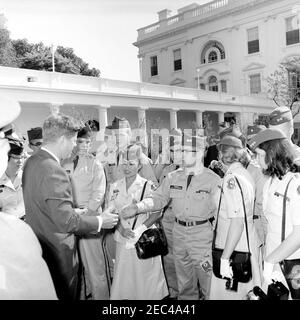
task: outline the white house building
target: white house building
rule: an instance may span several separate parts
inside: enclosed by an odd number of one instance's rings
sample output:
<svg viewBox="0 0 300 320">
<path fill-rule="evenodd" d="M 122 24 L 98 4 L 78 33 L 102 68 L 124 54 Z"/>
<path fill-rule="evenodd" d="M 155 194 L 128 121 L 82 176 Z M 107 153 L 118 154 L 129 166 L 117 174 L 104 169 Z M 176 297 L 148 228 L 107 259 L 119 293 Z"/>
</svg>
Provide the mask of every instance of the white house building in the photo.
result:
<svg viewBox="0 0 300 320">
<path fill-rule="evenodd" d="M 173 14 L 167 9 L 158 12 L 158 21 L 153 24 L 138 29 L 138 37 L 134 45 L 139 48 L 139 57 L 141 81 L 169 85 L 202 89 L 209 91 L 220 92 L 245 96 L 266 97 L 267 87 L 266 78 L 274 72 L 280 63 L 293 56 L 300 56 L 300 0 L 216 0 L 203 5 L 199 5 L 195 3 L 179 9 L 177 13 Z M 300 87 L 300 71 L 291 74 L 291 85 Z"/>
<path fill-rule="evenodd" d="M 4 67 L 0 67 L 0 95 L 17 99 L 21 105 L 21 114 L 15 123 L 19 133 L 26 137 L 28 128 L 42 125 L 44 120 L 50 113 L 52 109 L 59 109 L 63 112 L 84 120 L 97 120 L 100 125 L 100 129 L 104 129 L 113 119 L 115 115 L 127 117 L 133 128 L 144 127 L 145 122 L 151 125 L 151 129 L 158 129 L 165 128 L 170 129 L 179 127 L 185 129 L 190 129 L 192 120 L 199 128 L 203 123 L 203 119 L 207 111 L 215 115 L 218 123 L 224 121 L 225 111 L 235 115 L 242 127 L 252 124 L 254 119 L 260 114 L 270 112 L 274 107 L 271 100 L 259 97 L 233 95 L 226 93 L 211 92 L 192 88 L 186 88 L 147 83 L 131 82 L 67 74 L 52 72 Z M 214 130 L 212 125 L 210 130 Z"/>
</svg>

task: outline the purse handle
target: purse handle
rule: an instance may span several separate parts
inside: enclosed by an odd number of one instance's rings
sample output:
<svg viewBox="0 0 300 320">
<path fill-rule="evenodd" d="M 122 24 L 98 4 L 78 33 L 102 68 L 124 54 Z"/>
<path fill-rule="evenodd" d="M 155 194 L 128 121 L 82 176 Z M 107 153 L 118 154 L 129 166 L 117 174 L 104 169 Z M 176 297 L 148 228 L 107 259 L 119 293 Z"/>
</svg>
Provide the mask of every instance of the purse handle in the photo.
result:
<svg viewBox="0 0 300 320">
<path fill-rule="evenodd" d="M 242 198 L 244 215 L 244 219 L 246 231 L 247 241 L 248 251 L 251 255 L 249 241 L 248 227 L 246 214 L 246 210 L 245 206 L 244 195 L 241 186 L 237 177 L 234 178 L 236 179 L 239 189 L 240 189 Z M 217 230 L 219 215 L 221 204 L 224 182 L 221 188 L 221 192 L 219 200 L 217 216 L 216 225 L 214 231 L 212 248 L 215 249 L 215 245 Z"/>
<path fill-rule="evenodd" d="M 145 189 L 146 191 L 146 186 L 148 181 L 147 180 L 144 184 L 140 199 L 140 201 L 142 201 L 144 197 Z M 135 217 L 135 218 L 132 228 L 132 230 L 134 230 L 134 226 L 135 227 L 138 216 L 137 214 Z"/>
<path fill-rule="evenodd" d="M 282 243 L 285 239 L 285 233 L 286 217 L 286 209 L 287 195 L 288 189 L 290 184 L 294 177 L 295 176 L 293 176 L 288 183 L 284 194 L 283 201 L 283 206 L 282 223 L 282 228 L 281 237 L 281 241 Z"/>
</svg>

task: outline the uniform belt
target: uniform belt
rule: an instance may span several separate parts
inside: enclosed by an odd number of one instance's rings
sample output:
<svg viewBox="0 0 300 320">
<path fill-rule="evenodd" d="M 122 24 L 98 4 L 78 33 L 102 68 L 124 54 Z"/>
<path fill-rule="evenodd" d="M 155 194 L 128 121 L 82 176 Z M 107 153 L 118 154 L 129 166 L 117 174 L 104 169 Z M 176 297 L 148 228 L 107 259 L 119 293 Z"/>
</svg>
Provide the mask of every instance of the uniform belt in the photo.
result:
<svg viewBox="0 0 300 320">
<path fill-rule="evenodd" d="M 260 216 L 258 215 L 253 215 L 253 220 L 256 220 L 260 218 Z"/>
<path fill-rule="evenodd" d="M 200 221 L 195 221 L 187 222 L 179 220 L 176 218 L 175 217 L 175 221 L 179 224 L 187 227 L 200 225 L 204 224 L 208 222 L 212 223 L 214 221 L 214 217 L 212 217 L 212 218 Z"/>
</svg>

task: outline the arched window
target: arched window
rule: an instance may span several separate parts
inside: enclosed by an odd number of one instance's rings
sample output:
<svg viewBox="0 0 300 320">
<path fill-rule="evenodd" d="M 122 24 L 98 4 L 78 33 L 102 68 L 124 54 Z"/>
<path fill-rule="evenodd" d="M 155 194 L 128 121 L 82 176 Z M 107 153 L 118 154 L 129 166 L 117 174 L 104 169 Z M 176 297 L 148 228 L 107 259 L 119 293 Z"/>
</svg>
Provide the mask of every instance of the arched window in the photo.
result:
<svg viewBox="0 0 300 320">
<path fill-rule="evenodd" d="M 218 56 L 216 51 L 211 51 L 209 54 L 208 59 L 208 63 L 212 63 L 217 61 L 218 60 Z"/>
<path fill-rule="evenodd" d="M 216 77 L 214 76 L 210 76 L 208 80 L 209 91 L 219 92 L 218 91 L 218 82 Z"/>
<path fill-rule="evenodd" d="M 226 58 L 225 52 L 225 48 L 224 47 L 220 42 L 216 41 L 209 41 L 205 46 L 202 51 L 201 54 L 201 63 L 204 64 L 210 61 L 207 61 L 206 60 L 207 52 L 212 48 L 214 48 L 215 53 L 218 53 L 219 51 L 219 55 L 221 59 L 222 60 Z M 209 60 L 209 58 L 207 59 Z"/>
</svg>

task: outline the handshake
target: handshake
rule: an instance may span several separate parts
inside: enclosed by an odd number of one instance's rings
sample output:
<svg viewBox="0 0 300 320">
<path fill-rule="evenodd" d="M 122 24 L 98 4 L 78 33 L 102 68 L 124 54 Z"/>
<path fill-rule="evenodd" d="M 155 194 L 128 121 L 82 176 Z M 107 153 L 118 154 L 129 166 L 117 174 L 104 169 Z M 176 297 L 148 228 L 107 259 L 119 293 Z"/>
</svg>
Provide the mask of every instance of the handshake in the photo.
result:
<svg viewBox="0 0 300 320">
<path fill-rule="evenodd" d="M 119 220 L 119 217 L 125 219 L 131 218 L 131 217 L 135 216 L 138 210 L 136 204 L 129 204 L 131 205 L 124 206 L 121 211 L 117 213 L 115 208 L 111 206 L 109 206 L 106 210 L 101 213 L 101 216 L 103 220 L 102 224 L 102 228 L 107 229 L 111 229 L 116 226 Z"/>
</svg>

